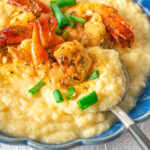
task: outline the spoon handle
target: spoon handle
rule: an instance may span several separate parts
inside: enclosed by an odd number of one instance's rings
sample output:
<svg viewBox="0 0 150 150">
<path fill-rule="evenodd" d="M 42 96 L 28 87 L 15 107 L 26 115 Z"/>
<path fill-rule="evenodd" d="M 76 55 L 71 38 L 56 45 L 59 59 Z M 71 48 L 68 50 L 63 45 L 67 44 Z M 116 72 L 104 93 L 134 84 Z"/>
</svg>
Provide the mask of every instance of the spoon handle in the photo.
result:
<svg viewBox="0 0 150 150">
<path fill-rule="evenodd" d="M 124 125 L 135 139 L 139 144 L 143 150 L 150 150 L 150 141 L 138 127 L 132 119 L 119 107 L 117 106 L 113 108 L 112 107 L 111 112 L 117 116 Z"/>
</svg>

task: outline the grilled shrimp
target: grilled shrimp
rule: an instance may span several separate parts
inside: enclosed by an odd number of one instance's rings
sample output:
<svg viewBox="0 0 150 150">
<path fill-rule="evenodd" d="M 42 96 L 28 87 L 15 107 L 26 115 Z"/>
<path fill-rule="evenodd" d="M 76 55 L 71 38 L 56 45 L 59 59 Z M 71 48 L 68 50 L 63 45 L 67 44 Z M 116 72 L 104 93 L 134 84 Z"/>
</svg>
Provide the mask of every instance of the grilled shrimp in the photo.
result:
<svg viewBox="0 0 150 150">
<path fill-rule="evenodd" d="M 34 23 L 29 23 L 31 24 L 21 25 L 11 25 L 7 27 L 6 27 L 0 31 L 0 47 L 4 47 L 8 45 L 20 44 L 23 40 L 32 38 L 33 27 Z M 49 47 L 51 46 L 52 47 L 58 44 L 63 42 L 63 39 L 55 34 L 55 29 L 57 25 L 57 19 L 54 17 L 50 17 L 50 15 L 46 15 L 41 17 L 35 22 L 39 22 L 40 21 L 43 27 L 43 28 L 40 29 L 41 34 L 44 34 L 43 38 L 40 40 L 42 40 L 42 44 L 46 47 L 46 46 Z M 49 28 L 49 32 L 51 32 L 51 34 L 48 34 L 50 33 L 43 31 L 46 29 L 44 28 Z M 50 18 L 50 20 L 48 19 L 45 18 Z"/>
<path fill-rule="evenodd" d="M 38 17 L 42 15 L 43 14 L 48 14 L 52 16 L 54 16 L 53 12 L 50 7 L 49 7 L 40 1 L 38 0 L 8 0 L 8 4 L 9 4 L 21 7 L 22 8 L 27 11 L 31 12 L 37 16 Z"/>
<path fill-rule="evenodd" d="M 87 20 L 87 24 L 86 22 L 83 27 L 81 26 L 77 26 L 76 29 L 72 29 L 72 31 L 71 33 L 71 29 L 66 29 L 69 30 L 69 36 L 68 40 L 76 39 L 80 41 L 86 46 L 95 46 L 100 45 L 103 41 L 105 33 L 106 35 L 105 29 L 106 27 L 106 29 L 111 36 L 112 36 L 116 43 L 123 47 L 127 47 L 125 46 L 131 47 L 134 41 L 134 35 L 131 26 L 118 14 L 117 10 L 112 7 L 103 4 L 93 3 L 80 3 L 67 9 L 66 13 L 68 14 L 77 16 L 83 18 Z M 85 38 L 86 36 L 86 40 L 92 42 L 88 45 L 86 41 L 85 43 Z M 82 32 L 78 33 L 79 29 Z"/>
<path fill-rule="evenodd" d="M 50 21 L 50 17 L 47 16 L 47 18 L 41 18 L 36 21 L 35 20 L 32 41 L 32 52 L 31 50 L 32 59 L 33 63 L 38 75 L 46 81 L 52 83 L 52 85 L 57 86 L 73 85 L 82 82 L 86 77 L 91 66 L 92 61 L 83 47 L 80 43 L 76 41 L 63 43 L 57 46 L 53 52 L 52 49 L 48 47 L 49 42 L 51 44 L 62 40 L 58 38 L 57 37 L 57 41 L 52 40 L 53 34 L 49 36 L 49 29 L 52 29 L 47 25 L 49 19 Z M 45 25 L 42 24 L 45 23 Z M 48 41 L 51 40 L 51 42 Z M 54 28 L 57 26 L 53 27 Z"/>
<path fill-rule="evenodd" d="M 51 48 L 51 47 L 55 45 L 55 46 L 64 42 L 63 38 L 55 34 L 55 30 L 57 25 L 57 20 L 50 16 L 51 15 L 47 15 L 43 17 L 36 20 L 34 24 L 34 27 L 32 37 L 32 50 L 33 64 L 34 64 L 36 68 L 40 68 L 39 65 L 45 64 L 46 61 L 48 61 L 48 57 L 49 58 L 47 50 Z M 51 50 L 49 53 L 52 54 L 53 54 Z"/>
<path fill-rule="evenodd" d="M 17 12 L 15 13 L 11 16 L 10 25 L 22 25 L 23 26 L 24 25 L 25 26 L 30 23 L 34 22 L 36 20 L 36 16 L 31 12 Z"/>
<path fill-rule="evenodd" d="M 95 13 L 94 13 L 90 20 L 85 23 L 83 27 L 81 24 L 76 24 L 76 27 L 75 28 L 71 28 L 69 25 L 65 30 L 68 32 L 68 36 L 67 40 L 70 41 L 75 40 L 75 39 L 82 43 L 85 47 L 95 46 L 99 46 L 102 42 L 103 44 L 105 33 L 106 35 L 106 29 L 103 23 L 100 15 Z"/>
<path fill-rule="evenodd" d="M 55 82 L 57 83 L 57 81 L 61 83 L 63 85 L 71 85 L 69 86 L 83 82 L 86 78 L 89 71 L 91 67 L 92 62 L 90 56 L 89 58 L 88 54 L 84 48 L 79 42 L 75 41 L 72 42 L 66 42 L 60 45 L 58 48 L 54 53 L 54 55 L 58 63 L 60 68 L 60 72 L 58 77 Z"/>
<path fill-rule="evenodd" d="M 18 44 L 22 41 L 28 38 L 31 38 L 32 36 L 32 34 L 33 26 L 30 24 L 26 26 L 16 25 L 6 27 L 0 31 L 0 47 L 4 47 L 5 46 L 14 44 Z"/>
<path fill-rule="evenodd" d="M 0 47 L 4 47 L 8 45 L 19 44 L 24 40 L 32 37 L 33 25 L 35 23 L 33 23 L 36 19 L 36 17 L 39 17 L 38 22 L 41 18 L 41 22 L 43 25 L 43 29 L 42 34 L 44 34 L 44 28 L 47 28 L 48 25 L 51 30 L 48 31 L 53 32 L 53 33 L 49 35 L 54 36 L 49 38 L 51 39 L 49 40 L 54 40 L 51 43 L 51 47 L 52 46 L 54 46 L 62 42 L 62 38 L 54 34 L 56 25 L 57 25 L 57 19 L 55 18 L 53 13 L 51 9 L 46 5 L 38 0 L 8 0 L 7 3 L 9 4 L 18 6 L 22 8 L 27 11 L 16 16 L 10 21 L 11 26 L 6 27 L 0 31 Z M 48 33 L 44 35 L 46 36 L 44 37 L 43 35 L 42 41 L 45 47 L 46 45 L 49 46 L 48 44 L 50 41 L 45 42 L 47 38 L 48 38 Z M 51 16 L 51 18 L 52 19 L 48 20 L 52 22 L 46 23 L 42 22 L 45 16 Z M 58 40 L 55 39 L 59 38 L 58 39 Z M 22 20 L 23 18 L 23 22 Z"/>
</svg>

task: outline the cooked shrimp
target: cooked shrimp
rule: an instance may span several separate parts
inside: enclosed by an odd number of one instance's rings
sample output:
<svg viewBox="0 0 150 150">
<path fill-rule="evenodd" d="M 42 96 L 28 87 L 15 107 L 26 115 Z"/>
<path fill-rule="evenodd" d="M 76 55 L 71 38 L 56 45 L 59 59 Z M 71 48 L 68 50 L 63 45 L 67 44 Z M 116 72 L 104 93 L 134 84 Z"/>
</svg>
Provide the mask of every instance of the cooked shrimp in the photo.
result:
<svg viewBox="0 0 150 150">
<path fill-rule="evenodd" d="M 43 72 L 44 69 L 40 69 L 46 66 L 45 64 L 48 60 L 49 63 L 48 58 L 49 58 L 47 50 L 53 46 L 57 45 L 64 42 L 63 38 L 59 36 L 55 35 L 55 30 L 57 25 L 57 21 L 56 18 L 52 17 L 49 16 L 51 15 L 47 15 L 35 21 L 34 26 L 34 28 L 32 36 L 32 51 L 33 63 L 36 69 L 40 75 L 41 77 L 45 75 L 47 71 L 45 72 Z M 50 52 L 51 54 L 53 53 L 51 52 Z M 42 75 L 41 73 L 42 72 Z"/>
<path fill-rule="evenodd" d="M 68 33 L 68 37 L 67 40 L 70 41 L 74 40 L 75 39 L 81 42 L 85 47 L 98 46 L 102 43 L 103 43 L 105 34 L 106 34 L 106 29 L 103 23 L 100 15 L 95 13 L 94 13 L 90 20 L 85 23 L 84 26 L 84 28 L 81 24 L 77 24 L 75 28 L 74 29 L 69 26 L 65 29 Z"/>
<path fill-rule="evenodd" d="M 31 38 L 32 36 L 32 34 L 33 26 L 29 24 L 30 25 L 24 26 L 18 25 L 10 26 L 6 27 L 0 31 L 0 47 L 3 47 L 8 45 L 17 44 L 24 40 L 28 38 Z"/>
<path fill-rule="evenodd" d="M 77 84 L 82 82 L 86 79 L 87 75 L 88 74 L 91 67 L 92 62 L 90 56 L 89 58 L 88 54 L 84 48 L 79 42 L 75 41 L 71 42 L 66 42 L 60 45 L 58 49 L 54 52 L 54 55 L 58 63 L 61 68 L 61 71 L 59 75 L 59 82 L 63 85 L 72 85 Z"/>
<path fill-rule="evenodd" d="M 11 26 L 6 27 L 0 31 L 0 47 L 3 47 L 9 45 L 15 44 L 19 44 L 24 40 L 32 37 L 33 25 L 33 23 L 36 19 L 36 17 L 41 17 L 36 21 L 40 21 L 41 18 L 41 23 L 42 25 L 43 23 L 43 27 L 41 31 L 40 30 L 41 34 L 44 34 L 44 36 L 42 36 L 42 43 L 44 46 L 48 46 L 48 42 L 49 43 L 51 42 L 46 39 L 48 39 L 48 33 L 47 33 L 43 30 L 49 26 L 50 32 L 52 31 L 53 37 L 49 38 L 52 42 L 51 46 L 54 46 L 62 42 L 62 38 L 54 34 L 56 25 L 57 25 L 57 19 L 55 18 L 53 13 L 51 9 L 46 5 L 38 0 L 7 0 L 8 4 L 15 5 L 23 8 L 25 10 L 30 12 L 24 12 L 14 17 L 10 22 Z M 50 23 L 46 22 L 47 23 L 42 22 L 43 21 L 42 17 L 43 18 L 46 16 L 51 16 L 51 18 L 50 20 L 43 20 L 45 21 L 51 21 Z M 53 28 L 54 26 L 54 30 Z"/>
<path fill-rule="evenodd" d="M 29 24 L 23 25 L 13 25 L 6 27 L 0 31 L 0 47 L 4 47 L 4 46 L 16 44 L 20 44 L 23 40 L 32 38 L 33 27 L 33 23 Z M 40 32 L 42 35 L 42 43 L 44 46 L 46 48 L 50 46 L 52 47 L 58 44 L 63 42 L 63 39 L 55 34 L 55 30 L 57 25 L 57 19 L 54 17 L 50 17 L 50 15 L 47 15 L 43 16 L 35 21 L 37 22 L 41 22 L 40 24 L 44 27 L 40 28 Z M 49 31 L 46 30 L 49 29 Z"/>
<path fill-rule="evenodd" d="M 86 36 L 88 41 L 92 40 L 92 38 L 94 39 L 98 39 L 96 41 L 96 43 L 91 42 L 90 46 L 97 46 L 97 45 L 102 43 L 105 33 L 104 25 L 108 32 L 119 45 L 123 47 L 127 47 L 125 46 L 131 47 L 134 41 L 134 35 L 131 26 L 118 14 L 117 10 L 112 7 L 103 4 L 93 3 L 80 3 L 67 9 L 66 13 L 68 14 L 77 16 L 85 19 L 88 20 L 83 27 L 85 31 L 81 30 L 81 37 L 80 41 L 84 40 L 86 34 Z M 72 41 L 72 39 L 78 39 L 78 34 L 74 35 L 73 35 L 70 30 L 69 35 Z M 98 38 L 97 32 L 102 36 L 100 36 Z M 75 33 L 75 29 L 73 29 L 74 34 Z M 86 30 L 88 26 L 89 30 Z M 102 18 L 102 22 L 101 20 L 100 18 Z M 104 26 L 102 24 L 103 22 Z M 86 42 L 85 46 L 87 44 Z M 99 18 L 98 16 L 99 14 Z M 91 34 L 91 38 L 90 36 Z"/>
<path fill-rule="evenodd" d="M 23 8 L 24 10 L 29 11 L 36 15 L 38 17 L 42 15 L 40 14 L 50 14 L 51 16 L 55 16 L 54 15 L 51 9 L 49 8 L 51 7 L 49 7 L 40 1 L 38 0 L 8 0 L 8 4 L 15 5 Z"/>
<path fill-rule="evenodd" d="M 49 43 L 53 45 L 54 40 L 52 38 L 54 37 L 55 33 L 49 35 L 49 26 L 43 25 L 43 22 L 48 24 L 49 23 L 45 20 L 50 20 L 50 17 L 47 16 L 47 18 L 41 18 L 36 21 L 34 25 L 33 35 L 32 40 L 32 57 L 34 66 L 39 76 L 44 79 L 44 80 L 52 83 L 52 85 L 57 86 L 73 85 L 82 82 L 86 77 L 91 66 L 91 60 L 87 53 L 83 47 L 80 43 L 76 41 L 63 43 L 63 44 L 58 45 L 53 54 L 53 51 L 48 46 Z"/>
<path fill-rule="evenodd" d="M 26 25 L 35 21 L 36 20 L 36 16 L 31 12 L 22 12 L 24 13 L 20 12 L 16 12 L 18 13 L 13 14 L 13 16 L 11 16 L 10 25 Z"/>
</svg>

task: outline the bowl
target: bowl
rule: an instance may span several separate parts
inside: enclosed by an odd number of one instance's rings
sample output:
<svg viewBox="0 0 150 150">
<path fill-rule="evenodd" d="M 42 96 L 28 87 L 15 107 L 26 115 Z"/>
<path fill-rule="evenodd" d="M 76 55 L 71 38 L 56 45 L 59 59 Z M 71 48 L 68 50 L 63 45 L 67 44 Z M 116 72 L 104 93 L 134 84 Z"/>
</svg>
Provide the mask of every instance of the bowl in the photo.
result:
<svg viewBox="0 0 150 150">
<path fill-rule="evenodd" d="M 5 133 L 0 133 L 0 142 L 3 143 L 13 145 L 23 145 L 31 147 L 37 150 L 62 150 L 75 147 L 76 146 L 88 145 L 92 145 L 104 143 L 108 142 L 116 138 L 122 134 L 125 130 L 124 126 L 119 122 L 114 125 L 108 130 L 102 134 L 100 135 L 89 138 L 83 139 L 79 139 L 64 143 L 60 144 L 47 144 L 30 140 L 29 139 L 21 138 L 17 138 L 10 136 L 3 134 Z M 149 118 L 150 118 L 150 76 L 147 81 L 147 86 L 140 95 L 137 99 L 137 103 L 135 108 L 130 112 L 129 116 L 137 122 L 141 122 Z M 148 0 L 135 0 L 137 4 L 139 4 L 143 9 L 144 13 L 146 13 L 149 17 L 150 19 L 150 1 Z"/>
</svg>

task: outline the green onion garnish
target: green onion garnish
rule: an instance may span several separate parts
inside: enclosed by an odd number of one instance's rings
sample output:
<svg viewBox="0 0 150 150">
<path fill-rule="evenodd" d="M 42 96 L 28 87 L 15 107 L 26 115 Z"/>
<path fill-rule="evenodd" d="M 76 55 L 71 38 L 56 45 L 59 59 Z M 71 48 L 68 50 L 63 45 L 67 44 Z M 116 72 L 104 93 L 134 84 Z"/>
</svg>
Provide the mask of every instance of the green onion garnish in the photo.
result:
<svg viewBox="0 0 150 150">
<path fill-rule="evenodd" d="M 90 80 L 95 79 L 99 77 L 99 71 L 98 70 L 94 72 L 93 72 L 89 78 L 87 79 Z"/>
<path fill-rule="evenodd" d="M 62 36 L 64 40 L 66 40 L 68 36 L 68 33 L 65 31 L 64 31 Z"/>
<path fill-rule="evenodd" d="M 83 110 L 94 104 L 98 101 L 98 97 L 95 91 L 93 91 L 93 92 L 86 96 L 77 101 L 77 105 L 78 104 L 80 109 Z"/>
<path fill-rule="evenodd" d="M 56 4 L 60 7 L 68 6 L 75 5 L 76 4 L 76 0 L 51 0 L 50 3 L 52 4 Z"/>
<path fill-rule="evenodd" d="M 61 29 L 57 26 L 55 32 L 57 35 L 62 35 L 63 33 Z"/>
<path fill-rule="evenodd" d="M 68 26 L 68 21 L 58 6 L 59 5 L 53 4 L 51 4 L 51 7 L 54 13 L 56 18 L 57 18 L 58 22 L 58 27 L 62 28 L 66 26 L 67 24 Z"/>
<path fill-rule="evenodd" d="M 32 96 L 36 94 L 45 84 L 43 80 L 41 80 L 41 81 L 37 83 L 34 87 L 29 90 L 28 89 L 28 94 L 29 92 Z"/>
<path fill-rule="evenodd" d="M 87 21 L 86 20 L 75 16 L 72 16 L 72 18 L 73 20 L 83 24 Z"/>
<path fill-rule="evenodd" d="M 69 88 L 67 95 L 67 99 L 72 99 L 75 93 L 75 89 L 76 88 L 73 87 Z"/>
<path fill-rule="evenodd" d="M 68 20 L 70 26 L 73 28 L 75 27 L 75 25 L 71 16 L 64 13 L 64 14 Z"/>
<path fill-rule="evenodd" d="M 61 93 L 58 89 L 57 89 L 53 91 L 53 94 L 56 101 L 56 103 L 60 103 L 64 101 L 63 97 Z"/>
</svg>

